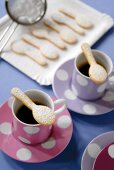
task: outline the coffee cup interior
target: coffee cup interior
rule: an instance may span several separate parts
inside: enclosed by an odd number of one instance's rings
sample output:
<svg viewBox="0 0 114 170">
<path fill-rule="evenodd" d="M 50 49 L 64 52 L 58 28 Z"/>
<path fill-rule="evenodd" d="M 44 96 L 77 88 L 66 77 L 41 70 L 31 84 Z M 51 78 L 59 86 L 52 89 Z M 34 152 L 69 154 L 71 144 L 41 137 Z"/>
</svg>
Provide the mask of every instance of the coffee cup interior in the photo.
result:
<svg viewBox="0 0 114 170">
<path fill-rule="evenodd" d="M 103 66 L 106 70 L 108 74 L 109 76 L 111 72 L 112 72 L 113 66 L 111 59 L 105 54 L 102 52 L 96 51 L 98 50 L 92 50 L 92 52 L 95 58 L 97 63 Z M 85 78 L 89 78 L 89 76 L 90 75 L 86 74 L 89 70 L 89 65 L 83 53 L 81 53 L 77 58 L 76 56 L 75 62 L 75 66 L 76 70 L 82 75 L 87 77 Z"/>
<path fill-rule="evenodd" d="M 32 124 L 32 123 L 33 122 L 33 124 L 36 124 L 38 123 L 34 121 L 36 120 L 31 121 L 33 120 L 29 120 L 31 119 L 35 119 L 33 118 L 32 113 L 32 111 L 31 111 L 23 105 L 24 104 L 17 99 L 14 99 L 13 103 L 13 107 L 12 109 L 14 117 L 16 117 L 17 120 L 18 118 L 20 122 L 21 121 L 23 123 Z M 31 91 L 27 91 L 25 92 L 28 97 L 38 105 L 43 105 L 48 107 L 52 109 L 53 109 L 53 105 L 52 100 L 46 93 L 39 91 L 33 90 L 29 90 Z M 19 114 L 20 111 L 20 116 Z M 21 112 L 22 110 L 22 114 Z M 31 113 L 31 117 L 30 115 Z"/>
</svg>

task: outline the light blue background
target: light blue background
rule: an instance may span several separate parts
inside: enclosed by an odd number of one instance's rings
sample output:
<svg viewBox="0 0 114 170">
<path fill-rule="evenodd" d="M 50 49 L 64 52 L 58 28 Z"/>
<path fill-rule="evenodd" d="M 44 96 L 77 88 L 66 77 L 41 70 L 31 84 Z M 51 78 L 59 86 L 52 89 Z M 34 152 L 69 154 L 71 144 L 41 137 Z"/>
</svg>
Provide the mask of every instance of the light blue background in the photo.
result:
<svg viewBox="0 0 114 170">
<path fill-rule="evenodd" d="M 93 138 L 102 133 L 107 131 L 114 130 L 114 113 L 112 112 L 109 113 L 104 115 L 93 117 L 88 116 L 80 115 L 76 113 L 70 112 L 73 120 L 74 129 L 72 138 L 70 143 L 68 146 L 60 155 L 53 159 L 47 162 L 38 164 L 28 164 L 19 162 L 14 160 L 6 155 L 2 152 L 0 150 L 0 170 L 17 170 L 15 169 L 22 170 L 80 170 L 81 168 L 81 158 L 84 150 L 87 145 Z M 16 86 L 22 89 L 22 90 L 26 90 L 31 88 L 40 89 L 46 92 L 50 95 L 54 95 L 52 91 L 52 87 L 51 86 L 45 87 L 46 86 L 41 86 L 20 72 L 7 63 L 2 60 L 0 60 L 0 104 L 1 104 L 10 97 L 10 91 L 12 87 L 16 87 Z M 106 52 L 112 59 L 114 63 L 114 28 L 112 28 L 92 47 Z M 114 18 L 114 0 L 84 0 L 82 1 L 102 12 L 106 13 L 110 15 Z M 0 17 L 5 16 L 4 0 L 0 0 Z"/>
</svg>

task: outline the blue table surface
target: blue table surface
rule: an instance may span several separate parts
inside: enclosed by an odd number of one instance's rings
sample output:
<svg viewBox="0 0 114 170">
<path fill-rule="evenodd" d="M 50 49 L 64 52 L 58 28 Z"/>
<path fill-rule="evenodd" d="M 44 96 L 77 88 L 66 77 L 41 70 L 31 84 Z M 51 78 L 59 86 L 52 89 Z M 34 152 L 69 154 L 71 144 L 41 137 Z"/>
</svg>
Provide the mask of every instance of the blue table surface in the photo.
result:
<svg viewBox="0 0 114 170">
<path fill-rule="evenodd" d="M 113 111 L 107 114 L 106 114 L 99 116 L 92 116 L 94 117 L 81 115 L 70 111 L 72 117 L 73 123 L 73 133 L 72 138 L 69 144 L 65 150 L 59 155 L 55 158 L 47 162 L 43 163 L 29 164 L 16 161 L 6 155 L 2 152 L 0 150 L 0 170 L 16 170 L 14 169 L 23 170 L 57 170 L 80 170 L 81 168 L 81 160 L 83 152 L 87 145 L 92 139 L 98 135 L 108 131 L 114 130 L 114 115 Z M 10 97 L 10 91 L 12 87 L 16 87 L 16 86 L 22 89 L 22 90 L 26 90 L 32 88 L 39 89 L 44 91 L 48 93 L 49 95 L 54 96 L 54 94 L 51 86 L 45 87 L 47 86 L 41 86 L 20 72 L 4 61 L 0 59 L 0 104 L 1 104 Z M 114 28 L 112 28 L 92 47 L 106 52 L 112 59 L 114 63 Z M 112 0 L 84 0 L 82 1 L 102 12 L 106 13 L 110 15 L 114 18 L 114 1 Z M 5 13 L 4 1 L 6 0 L 0 0 L 0 17 L 4 16 L 6 12 Z"/>
</svg>

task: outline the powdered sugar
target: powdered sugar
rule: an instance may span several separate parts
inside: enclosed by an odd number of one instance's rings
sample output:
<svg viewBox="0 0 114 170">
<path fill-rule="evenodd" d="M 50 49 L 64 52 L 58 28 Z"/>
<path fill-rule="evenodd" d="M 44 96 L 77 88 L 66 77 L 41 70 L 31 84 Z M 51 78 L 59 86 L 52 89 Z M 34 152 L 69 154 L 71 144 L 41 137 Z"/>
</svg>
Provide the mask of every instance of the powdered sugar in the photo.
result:
<svg viewBox="0 0 114 170">
<path fill-rule="evenodd" d="M 42 13 L 44 10 L 44 2 L 43 4 L 42 0 L 14 0 L 16 1 L 10 0 L 8 3 L 9 10 L 12 16 L 21 23 L 25 24 L 28 23 L 28 24 L 30 23 L 34 23 L 37 19 L 41 17 Z"/>
</svg>

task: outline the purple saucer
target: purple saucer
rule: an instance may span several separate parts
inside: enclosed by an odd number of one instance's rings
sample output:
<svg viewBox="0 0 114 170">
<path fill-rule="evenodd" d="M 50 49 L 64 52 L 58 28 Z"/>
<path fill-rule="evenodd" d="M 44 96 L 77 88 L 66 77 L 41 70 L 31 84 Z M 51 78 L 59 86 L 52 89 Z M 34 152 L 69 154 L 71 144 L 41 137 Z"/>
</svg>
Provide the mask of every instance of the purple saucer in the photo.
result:
<svg viewBox="0 0 114 170">
<path fill-rule="evenodd" d="M 111 144 L 105 147 L 100 153 L 96 159 L 94 163 L 93 168 L 92 170 L 113 170 L 114 168 L 114 143 L 111 143 Z"/>
<path fill-rule="evenodd" d="M 101 99 L 94 101 L 86 101 L 81 99 L 77 97 L 75 92 L 71 87 L 71 81 L 72 75 L 74 68 L 74 59 L 72 59 L 62 64 L 56 71 L 55 76 L 54 74 L 53 85 L 52 83 L 53 90 L 57 98 L 62 98 L 66 99 L 67 105 L 68 108 L 73 111 L 81 114 L 88 115 L 98 115 L 106 113 L 112 111 L 114 107 L 114 89 L 108 89 L 105 93 L 105 94 Z"/>
</svg>

